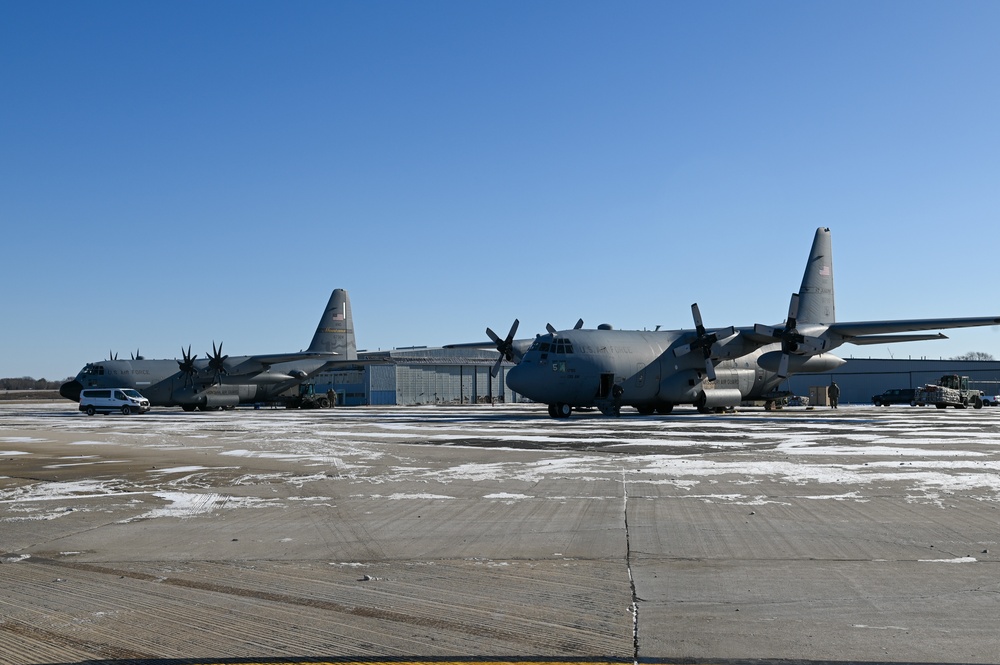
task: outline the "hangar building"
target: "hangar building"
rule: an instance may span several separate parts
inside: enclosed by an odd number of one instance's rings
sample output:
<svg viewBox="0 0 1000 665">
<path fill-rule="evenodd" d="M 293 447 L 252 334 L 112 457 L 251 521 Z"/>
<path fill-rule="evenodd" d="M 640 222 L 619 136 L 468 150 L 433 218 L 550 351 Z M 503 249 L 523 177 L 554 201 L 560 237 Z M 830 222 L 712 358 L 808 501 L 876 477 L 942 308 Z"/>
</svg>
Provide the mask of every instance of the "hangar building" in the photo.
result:
<svg viewBox="0 0 1000 665">
<path fill-rule="evenodd" d="M 383 361 L 387 364 L 363 364 L 356 368 L 319 374 L 315 380 L 316 390 L 337 392 L 339 405 L 388 405 L 462 404 L 522 401 L 521 396 L 511 391 L 505 384 L 506 371 L 514 364 L 504 362 L 497 377 L 490 377 L 490 369 L 497 360 L 497 351 L 489 349 L 450 349 L 419 347 L 410 347 L 389 351 L 359 352 L 359 359 L 368 363 Z M 870 404 L 872 396 L 893 388 L 914 388 L 927 383 L 935 383 L 944 374 L 969 375 L 971 386 L 989 394 L 1000 394 L 1000 361 L 979 361 L 847 358 L 847 363 L 833 371 L 815 374 L 797 374 L 789 378 L 786 388 L 797 395 L 809 396 L 812 404 L 825 404 L 826 389 L 833 379 L 841 387 L 841 403 Z"/>
<path fill-rule="evenodd" d="M 366 363 L 355 368 L 318 374 L 314 380 L 316 392 L 325 392 L 332 389 L 337 395 L 337 404 L 346 406 L 373 405 L 468 404 L 519 401 L 519 397 L 505 385 L 506 372 L 514 363 L 503 362 L 496 379 L 490 376 L 490 371 L 498 356 L 497 350 L 451 349 L 419 347 L 409 347 L 389 351 L 372 352 L 358 351 L 358 359 Z"/>
<path fill-rule="evenodd" d="M 925 384 L 935 384 L 942 375 L 953 374 L 970 377 L 970 387 L 982 390 L 985 394 L 994 395 L 1000 393 L 1000 361 L 931 360 L 893 359 L 869 359 L 845 358 L 846 363 L 833 371 L 816 374 L 797 374 L 788 379 L 788 389 L 795 394 L 810 397 L 811 403 L 816 404 L 817 393 L 823 393 L 818 403 L 825 404 L 825 390 L 832 381 L 836 381 L 841 390 L 840 402 L 847 404 L 853 403 L 870 404 L 873 396 L 894 388 L 916 388 Z"/>
</svg>

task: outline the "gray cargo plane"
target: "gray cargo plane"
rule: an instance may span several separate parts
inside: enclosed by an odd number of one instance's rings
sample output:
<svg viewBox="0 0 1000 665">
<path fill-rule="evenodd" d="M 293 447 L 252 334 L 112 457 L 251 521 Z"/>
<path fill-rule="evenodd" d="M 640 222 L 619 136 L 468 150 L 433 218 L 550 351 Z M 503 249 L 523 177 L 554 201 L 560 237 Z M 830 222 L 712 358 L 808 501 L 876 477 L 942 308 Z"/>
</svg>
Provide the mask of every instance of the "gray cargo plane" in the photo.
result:
<svg viewBox="0 0 1000 665">
<path fill-rule="evenodd" d="M 222 343 L 203 359 L 182 348 L 182 359 L 151 360 L 135 357 L 129 360 L 114 359 L 87 364 L 74 379 L 60 386 L 60 395 L 78 402 L 81 390 L 94 387 L 133 388 L 139 391 L 155 406 L 180 406 L 187 411 L 234 407 L 238 404 L 281 401 L 281 394 L 321 371 L 343 364 L 357 364 L 357 354 L 350 300 L 346 290 L 336 288 L 331 295 L 308 349 L 300 352 L 232 357 L 222 354 Z"/>
<path fill-rule="evenodd" d="M 845 343 L 860 345 L 943 339 L 943 333 L 912 333 L 919 331 L 1000 324 L 999 316 L 984 317 L 836 323 L 831 236 L 828 228 L 817 229 L 799 292 L 792 296 L 786 322 L 773 326 L 757 324 L 751 327 L 706 329 L 697 304 L 691 306 L 695 326 L 694 330 L 618 331 L 605 324 L 594 330 L 584 330 L 582 320 L 571 330 L 557 331 L 549 324 L 548 333 L 531 340 L 515 340 L 517 319 L 505 339 L 487 328 L 487 333 L 501 355 L 492 371 L 495 376 L 503 360 L 519 363 L 507 372 L 507 387 L 534 401 L 547 404 L 551 417 L 567 418 L 574 408 L 597 407 L 607 414 L 618 414 L 621 405 L 634 406 L 641 414 L 668 413 L 678 404 L 692 404 L 703 412 L 718 411 L 750 399 L 770 402 L 784 395 L 778 391 L 781 382 L 793 373 L 830 371 L 846 362 L 827 352 Z M 461 344 L 452 346 L 482 346 L 486 344 Z"/>
</svg>

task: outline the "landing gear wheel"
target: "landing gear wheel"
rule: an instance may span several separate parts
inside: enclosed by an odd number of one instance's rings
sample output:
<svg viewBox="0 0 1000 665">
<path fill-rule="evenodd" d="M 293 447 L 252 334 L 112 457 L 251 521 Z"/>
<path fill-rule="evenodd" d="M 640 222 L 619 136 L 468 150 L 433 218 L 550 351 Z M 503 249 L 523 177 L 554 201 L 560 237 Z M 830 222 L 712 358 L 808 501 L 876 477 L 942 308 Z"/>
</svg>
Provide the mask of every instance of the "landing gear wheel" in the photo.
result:
<svg viewBox="0 0 1000 665">
<path fill-rule="evenodd" d="M 572 408 L 570 405 L 563 403 L 558 403 L 555 407 L 555 411 L 558 418 L 569 418 L 572 412 Z"/>
<path fill-rule="evenodd" d="M 657 413 L 662 415 L 666 415 L 671 413 L 674 407 L 673 403 L 660 404 L 656 409 Z"/>
<path fill-rule="evenodd" d="M 185 404 L 183 405 L 182 406 L 182 410 L 186 412 L 192 412 L 196 409 L 195 405 Z"/>
<path fill-rule="evenodd" d="M 130 415 L 131 413 L 131 409 L 128 405 L 123 405 L 121 408 L 121 413 L 124 415 Z"/>
<path fill-rule="evenodd" d="M 646 416 L 651 415 L 656 411 L 655 407 L 649 406 L 635 406 L 636 409 L 641 415 Z"/>
</svg>

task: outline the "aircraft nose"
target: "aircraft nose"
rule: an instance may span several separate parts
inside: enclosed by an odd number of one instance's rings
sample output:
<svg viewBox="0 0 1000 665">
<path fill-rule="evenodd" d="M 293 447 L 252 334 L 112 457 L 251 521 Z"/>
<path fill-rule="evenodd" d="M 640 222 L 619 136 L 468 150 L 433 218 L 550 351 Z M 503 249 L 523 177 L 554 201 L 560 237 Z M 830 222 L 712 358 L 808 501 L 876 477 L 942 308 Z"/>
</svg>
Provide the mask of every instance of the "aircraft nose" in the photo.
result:
<svg viewBox="0 0 1000 665">
<path fill-rule="evenodd" d="M 525 368 L 519 365 L 517 365 L 507 370 L 506 379 L 506 383 L 509 388 L 515 392 L 523 395 L 527 395 L 525 389 L 529 383 L 527 379 Z"/>
<path fill-rule="evenodd" d="M 81 392 L 83 387 L 81 383 L 75 379 L 61 385 L 59 391 L 60 395 L 67 399 L 79 402 Z"/>
</svg>

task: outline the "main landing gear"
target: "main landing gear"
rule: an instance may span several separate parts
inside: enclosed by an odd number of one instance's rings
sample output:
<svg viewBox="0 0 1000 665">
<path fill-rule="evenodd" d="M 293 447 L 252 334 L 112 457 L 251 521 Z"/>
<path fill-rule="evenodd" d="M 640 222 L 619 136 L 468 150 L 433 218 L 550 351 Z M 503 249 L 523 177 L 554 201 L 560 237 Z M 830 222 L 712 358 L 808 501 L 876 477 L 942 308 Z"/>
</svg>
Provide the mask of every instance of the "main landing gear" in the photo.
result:
<svg viewBox="0 0 1000 665">
<path fill-rule="evenodd" d="M 548 404 L 548 412 L 551 417 L 556 418 L 569 418 L 573 410 L 570 405 L 563 403 Z"/>
</svg>

